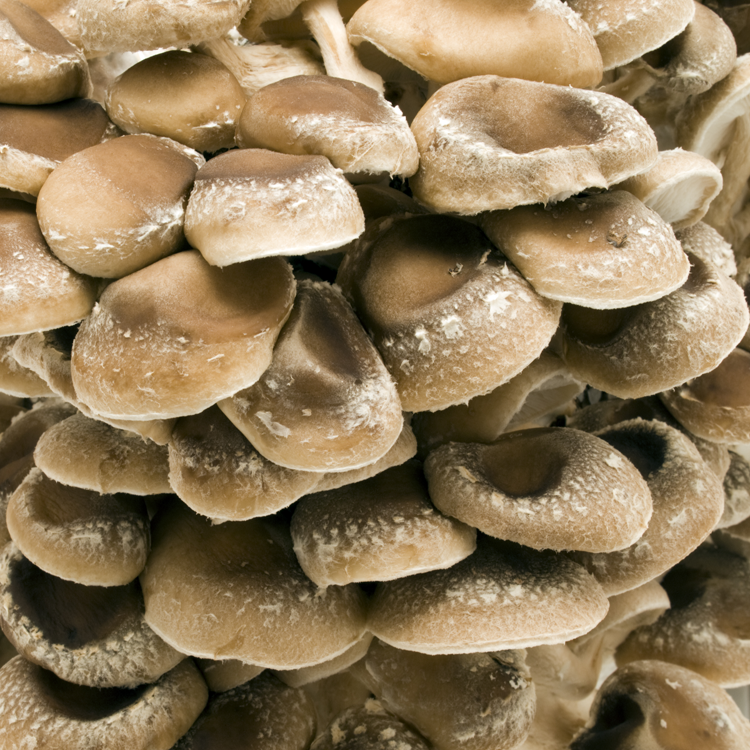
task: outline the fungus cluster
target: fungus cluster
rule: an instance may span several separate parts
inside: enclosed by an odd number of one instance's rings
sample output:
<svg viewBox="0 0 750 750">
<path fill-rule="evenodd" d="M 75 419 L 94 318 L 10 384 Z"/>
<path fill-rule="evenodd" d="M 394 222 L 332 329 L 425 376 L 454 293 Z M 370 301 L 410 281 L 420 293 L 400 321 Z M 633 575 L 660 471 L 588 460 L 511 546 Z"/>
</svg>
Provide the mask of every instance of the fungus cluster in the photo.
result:
<svg viewBox="0 0 750 750">
<path fill-rule="evenodd" d="M 712 3 L 564 0 L 302 0 L 0 0 L 0 628 L 0 750 L 572 750 L 705 747 L 734 750 L 750 747 L 750 726 L 724 688 L 750 685 L 750 59 Z"/>
</svg>

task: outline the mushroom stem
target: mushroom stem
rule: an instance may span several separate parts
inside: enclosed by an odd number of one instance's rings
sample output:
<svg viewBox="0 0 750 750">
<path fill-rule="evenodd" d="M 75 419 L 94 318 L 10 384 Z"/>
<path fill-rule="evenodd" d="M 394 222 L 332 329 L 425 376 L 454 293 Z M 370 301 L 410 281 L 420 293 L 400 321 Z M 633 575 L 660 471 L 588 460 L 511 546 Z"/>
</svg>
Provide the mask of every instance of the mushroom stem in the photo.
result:
<svg viewBox="0 0 750 750">
<path fill-rule="evenodd" d="M 619 78 L 611 83 L 601 86 L 596 90 L 616 96 L 631 104 L 638 98 L 648 92 L 656 82 L 656 79 L 647 68 L 640 67 L 629 70 Z"/>
<path fill-rule="evenodd" d="M 384 91 L 384 84 L 381 76 L 362 65 L 348 39 L 342 17 L 338 9 L 337 0 L 306 0 L 300 6 L 304 22 L 320 47 L 326 71 L 329 75 L 359 82 L 377 90 L 381 95 Z"/>
</svg>

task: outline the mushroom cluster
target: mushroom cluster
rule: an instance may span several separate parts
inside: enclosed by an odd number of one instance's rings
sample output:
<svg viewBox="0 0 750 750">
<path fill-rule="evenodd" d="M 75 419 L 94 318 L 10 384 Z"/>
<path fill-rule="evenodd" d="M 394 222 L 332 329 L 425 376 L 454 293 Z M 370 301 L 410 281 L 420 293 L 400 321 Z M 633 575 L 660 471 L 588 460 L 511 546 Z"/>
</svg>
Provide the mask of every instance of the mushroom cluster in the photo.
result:
<svg viewBox="0 0 750 750">
<path fill-rule="evenodd" d="M 0 628 L 0 750 L 535 750 L 748 748 L 750 725 L 725 689 L 750 685 L 750 60 L 712 3 L 575 0 L 219 0 L 0 0 Z"/>
</svg>

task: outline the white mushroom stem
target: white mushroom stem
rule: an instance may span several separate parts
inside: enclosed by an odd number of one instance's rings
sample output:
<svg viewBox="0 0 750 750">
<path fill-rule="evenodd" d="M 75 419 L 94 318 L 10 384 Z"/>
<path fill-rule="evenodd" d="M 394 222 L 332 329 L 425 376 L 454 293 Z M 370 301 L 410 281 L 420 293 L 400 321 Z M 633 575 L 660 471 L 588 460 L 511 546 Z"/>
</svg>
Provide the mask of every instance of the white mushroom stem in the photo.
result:
<svg viewBox="0 0 750 750">
<path fill-rule="evenodd" d="M 345 27 L 336 0 L 307 0 L 300 5 L 304 21 L 320 48 L 327 74 L 331 76 L 357 81 L 374 89 L 382 94 L 384 90 L 384 83 L 380 75 L 364 67 L 361 63 L 348 39 Z"/>
<path fill-rule="evenodd" d="M 602 86 L 597 89 L 602 92 L 616 96 L 631 104 L 638 98 L 648 92 L 656 82 L 657 79 L 644 67 L 630 68 L 626 73 L 613 82 Z"/>
</svg>

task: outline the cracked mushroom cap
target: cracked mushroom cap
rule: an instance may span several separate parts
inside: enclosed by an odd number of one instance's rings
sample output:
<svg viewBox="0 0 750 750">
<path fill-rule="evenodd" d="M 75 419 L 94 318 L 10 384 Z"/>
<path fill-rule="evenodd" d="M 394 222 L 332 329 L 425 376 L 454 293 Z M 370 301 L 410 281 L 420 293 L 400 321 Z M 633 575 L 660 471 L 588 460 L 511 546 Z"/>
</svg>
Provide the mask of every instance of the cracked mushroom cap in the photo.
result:
<svg viewBox="0 0 750 750">
<path fill-rule="evenodd" d="M 291 311 L 296 287 L 289 264 L 279 258 L 259 259 L 225 271 L 208 265 L 196 250 L 174 254 L 108 285 L 92 315 L 83 323 L 74 341 L 71 362 L 73 382 L 78 398 L 95 413 L 114 419 L 161 419 L 194 414 L 254 383 L 270 363 L 272 348 L 280 330 Z"/>
<path fill-rule="evenodd" d="M 68 682 L 104 688 L 119 687 L 133 688 L 145 682 L 153 682 L 186 657 L 164 642 L 145 624 L 143 596 L 138 581 L 115 587 L 86 586 L 64 580 L 44 572 L 23 556 L 14 544 L 7 545 L 0 560 L 0 586 L 2 627 L 8 638 L 25 658 L 53 672 Z"/>
<path fill-rule="evenodd" d="M 431 452 L 424 464 L 430 495 L 438 509 L 496 538 L 511 541 L 539 550 L 586 550 L 590 552 L 609 552 L 628 547 L 639 539 L 647 528 L 652 510 L 651 494 L 641 474 L 626 456 L 598 437 L 569 428 L 550 427 L 522 430 L 505 434 L 489 445 L 473 443 L 449 443 Z"/>
<path fill-rule="evenodd" d="M 208 690 L 196 667 L 187 659 L 154 683 L 130 688 L 96 688 L 74 685 L 63 681 L 51 673 L 17 656 L 3 667 L 0 694 L 0 714 L 6 718 L 2 736 L 8 747 L 27 748 L 30 737 L 47 750 L 82 750 L 94 747 L 106 747 L 112 750 L 170 750 L 200 714 L 208 699 Z"/>
<path fill-rule="evenodd" d="M 426 103 L 411 124 L 420 153 L 420 167 L 409 183 L 416 199 L 435 211 L 474 214 L 484 211 L 506 209 L 525 204 L 555 202 L 590 188 L 606 188 L 650 167 L 658 157 L 656 138 L 645 120 L 626 102 L 608 94 L 484 74 L 443 86 Z"/>
</svg>

